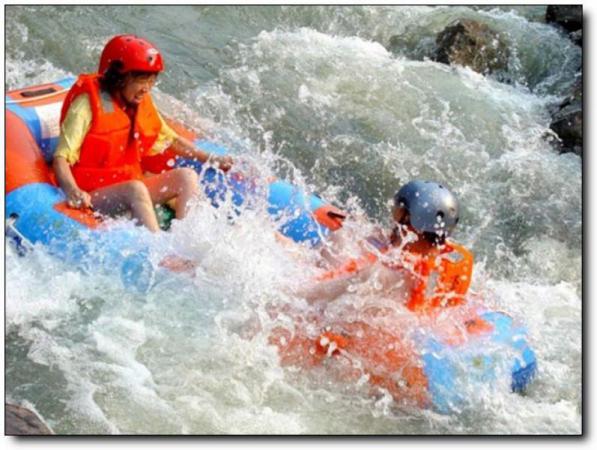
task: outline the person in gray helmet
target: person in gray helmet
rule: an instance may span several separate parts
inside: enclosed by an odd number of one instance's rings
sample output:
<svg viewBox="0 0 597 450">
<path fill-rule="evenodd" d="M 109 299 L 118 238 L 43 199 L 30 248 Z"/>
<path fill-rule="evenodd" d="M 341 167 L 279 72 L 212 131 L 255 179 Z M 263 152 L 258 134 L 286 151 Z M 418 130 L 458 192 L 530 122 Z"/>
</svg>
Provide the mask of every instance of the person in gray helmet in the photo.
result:
<svg viewBox="0 0 597 450">
<path fill-rule="evenodd" d="M 456 196 L 442 185 L 434 182 L 415 180 L 406 184 L 395 194 L 393 214 L 395 222 L 399 225 L 403 225 L 419 235 L 423 240 L 435 245 L 443 244 L 446 238 L 458 223 L 459 217 L 459 205 Z"/>
<path fill-rule="evenodd" d="M 311 301 L 334 298 L 346 291 L 347 286 L 368 280 L 376 269 L 377 282 L 386 290 L 399 287 L 404 304 L 411 310 L 424 311 L 441 306 L 454 306 L 464 302 L 464 297 L 470 285 L 473 265 L 473 254 L 464 247 L 447 239 L 459 221 L 459 205 L 456 196 L 443 185 L 430 181 L 415 180 L 407 183 L 396 192 L 392 210 L 393 226 L 389 233 L 380 232 L 373 236 L 369 236 L 361 246 L 363 253 L 361 257 L 345 260 L 318 277 L 319 285 L 297 292 Z"/>
</svg>

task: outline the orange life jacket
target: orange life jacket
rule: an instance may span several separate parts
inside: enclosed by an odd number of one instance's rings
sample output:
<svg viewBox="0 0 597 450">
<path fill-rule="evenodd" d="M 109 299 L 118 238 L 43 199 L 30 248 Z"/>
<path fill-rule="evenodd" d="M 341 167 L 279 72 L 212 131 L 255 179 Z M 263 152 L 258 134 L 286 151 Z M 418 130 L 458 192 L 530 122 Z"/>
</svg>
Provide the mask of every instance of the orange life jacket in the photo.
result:
<svg viewBox="0 0 597 450">
<path fill-rule="evenodd" d="M 413 311 L 426 311 L 432 308 L 447 306 L 454 306 L 464 303 L 464 297 L 471 283 L 474 257 L 471 252 L 463 246 L 452 242 L 447 242 L 436 252 L 426 255 L 403 252 L 402 256 L 405 260 L 398 263 L 384 263 L 387 267 L 398 270 L 406 269 L 412 272 L 415 277 L 415 282 L 406 306 Z M 377 253 L 367 252 L 362 257 L 351 259 L 339 268 L 328 271 L 316 278 L 320 281 L 329 281 L 344 275 L 354 274 L 376 262 L 379 258 Z M 376 245 L 382 254 L 388 252 L 389 246 L 383 247 Z"/>
<path fill-rule="evenodd" d="M 473 255 L 469 250 L 459 244 L 448 242 L 441 247 L 440 253 L 423 256 L 418 256 L 414 265 L 414 271 L 417 276 L 410 298 L 406 306 L 413 311 L 424 311 L 433 308 L 459 305 L 464 303 L 464 297 L 467 292 L 471 282 L 473 265 Z"/>
<path fill-rule="evenodd" d="M 62 107 L 60 123 L 62 124 L 70 106 L 77 96 L 84 93 L 88 95 L 92 114 L 91 126 L 82 143 L 79 160 L 72 168 L 73 175 L 79 187 L 87 192 L 120 182 L 142 178 L 141 158 L 146 155 L 155 143 L 161 128 L 161 121 L 150 96 L 146 94 L 138 106 L 133 123 L 127 114 L 109 93 L 100 90 L 98 74 L 82 74 L 77 80 L 68 93 Z"/>
</svg>

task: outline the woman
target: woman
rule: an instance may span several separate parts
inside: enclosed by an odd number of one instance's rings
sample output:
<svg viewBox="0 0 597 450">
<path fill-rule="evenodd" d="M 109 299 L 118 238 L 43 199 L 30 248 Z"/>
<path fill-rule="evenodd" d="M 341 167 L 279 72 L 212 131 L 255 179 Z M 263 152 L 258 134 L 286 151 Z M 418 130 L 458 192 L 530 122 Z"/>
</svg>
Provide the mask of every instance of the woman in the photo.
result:
<svg viewBox="0 0 597 450">
<path fill-rule="evenodd" d="M 160 230 L 153 205 L 175 200 L 176 219 L 185 218 L 190 200 L 198 195 L 198 176 L 192 169 L 178 168 L 145 178 L 141 166 L 141 158 L 161 153 L 168 147 L 178 156 L 213 163 L 224 171 L 230 170 L 232 158 L 211 155 L 195 147 L 192 142 L 176 134 L 161 118 L 149 94 L 164 66 L 161 54 L 151 43 L 134 35 L 119 35 L 111 39 L 106 45 L 101 55 L 98 74 L 81 74 L 67 95 L 62 108 L 60 140 L 54 156 L 53 166 L 59 185 L 64 191 L 70 206 L 76 208 L 92 208 L 108 216 L 130 210 L 133 218 L 154 232 Z"/>
<path fill-rule="evenodd" d="M 392 213 L 394 225 L 389 234 L 380 233 L 376 236 L 370 236 L 361 246 L 363 253 L 361 257 L 350 259 L 319 276 L 316 285 L 296 293 L 310 300 L 332 299 L 342 294 L 351 285 L 369 280 L 375 268 L 377 279 L 385 291 L 392 291 L 404 301 L 406 307 L 414 311 L 428 311 L 434 308 L 461 304 L 470 285 L 473 265 L 473 256 L 466 248 L 446 239 L 459 221 L 459 206 L 456 197 L 446 187 L 434 182 L 414 180 L 404 185 L 395 195 Z M 337 260 L 327 255 L 329 261 Z"/>
</svg>

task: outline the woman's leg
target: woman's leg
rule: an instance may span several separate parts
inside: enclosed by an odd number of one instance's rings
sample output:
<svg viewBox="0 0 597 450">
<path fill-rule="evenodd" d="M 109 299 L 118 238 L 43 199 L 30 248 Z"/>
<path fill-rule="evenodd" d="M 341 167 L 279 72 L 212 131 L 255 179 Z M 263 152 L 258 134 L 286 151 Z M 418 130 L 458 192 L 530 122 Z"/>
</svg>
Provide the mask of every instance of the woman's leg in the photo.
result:
<svg viewBox="0 0 597 450">
<path fill-rule="evenodd" d="M 159 231 L 159 226 L 153 206 L 152 199 L 148 190 L 143 182 L 136 180 L 132 180 L 101 188 L 91 192 L 91 199 L 93 207 L 98 211 L 107 215 L 111 215 L 130 210 L 133 217 L 152 232 Z"/>
<path fill-rule="evenodd" d="M 172 199 L 176 199 L 176 218 L 181 219 L 186 216 L 188 209 L 188 204 L 191 199 L 199 194 L 198 175 L 193 169 L 187 168 L 177 168 L 158 175 L 151 176 L 143 180 L 144 183 L 154 204 L 162 204 Z"/>
</svg>

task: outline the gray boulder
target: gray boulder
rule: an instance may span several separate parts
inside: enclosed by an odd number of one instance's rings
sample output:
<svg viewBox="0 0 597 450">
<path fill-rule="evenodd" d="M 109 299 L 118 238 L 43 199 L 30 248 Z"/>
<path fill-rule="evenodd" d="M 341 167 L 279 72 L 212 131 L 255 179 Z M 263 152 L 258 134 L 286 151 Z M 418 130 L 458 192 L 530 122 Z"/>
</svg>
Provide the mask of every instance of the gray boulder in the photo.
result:
<svg viewBox="0 0 597 450">
<path fill-rule="evenodd" d="M 499 34 L 485 24 L 470 19 L 459 19 L 447 27 L 436 36 L 436 50 L 432 59 L 447 64 L 456 64 L 469 67 L 479 73 L 488 74 L 498 71 L 505 71 L 508 65 L 509 51 L 507 46 Z"/>
<path fill-rule="evenodd" d="M 28 409 L 23 407 L 5 403 L 5 434 L 8 435 L 18 436 L 23 435 L 49 435 L 53 433 L 42 421 L 36 414 Z"/>
</svg>

